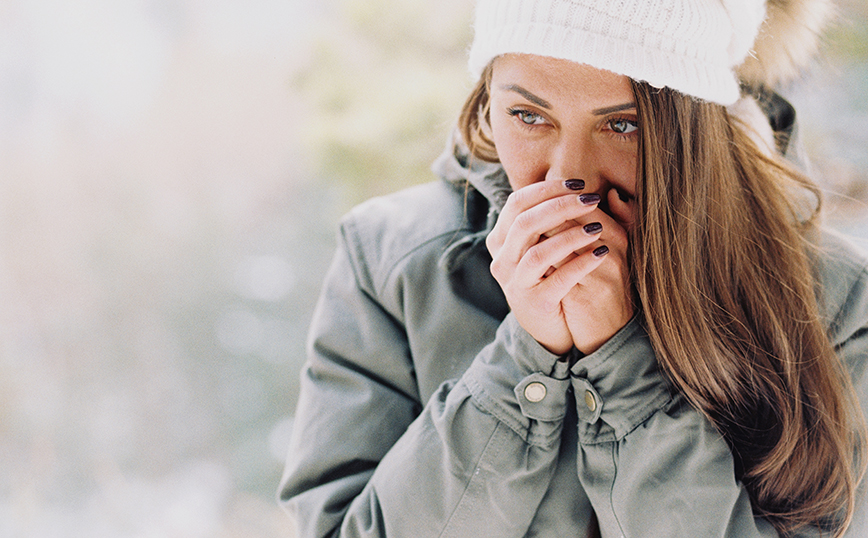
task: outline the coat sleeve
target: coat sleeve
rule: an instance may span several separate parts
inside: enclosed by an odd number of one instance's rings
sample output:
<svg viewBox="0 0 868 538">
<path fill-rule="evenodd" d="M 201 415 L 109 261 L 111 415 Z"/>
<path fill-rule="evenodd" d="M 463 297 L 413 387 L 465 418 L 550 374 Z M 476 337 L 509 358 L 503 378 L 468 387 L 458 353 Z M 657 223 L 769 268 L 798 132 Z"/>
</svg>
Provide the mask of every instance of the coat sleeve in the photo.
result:
<svg viewBox="0 0 868 538">
<path fill-rule="evenodd" d="M 569 385 L 568 363 L 542 349 L 509 315 L 498 328 L 494 341 L 484 347 L 458 379 L 444 383 L 423 407 L 418 398 L 411 355 L 402 323 L 383 306 L 347 240 L 342 240 L 328 275 L 313 319 L 308 359 L 302 371 L 301 388 L 289 454 L 279 493 L 280 501 L 296 522 L 298 537 L 345 536 L 363 537 L 388 536 L 524 536 L 548 487 L 556 462 Z"/>
</svg>

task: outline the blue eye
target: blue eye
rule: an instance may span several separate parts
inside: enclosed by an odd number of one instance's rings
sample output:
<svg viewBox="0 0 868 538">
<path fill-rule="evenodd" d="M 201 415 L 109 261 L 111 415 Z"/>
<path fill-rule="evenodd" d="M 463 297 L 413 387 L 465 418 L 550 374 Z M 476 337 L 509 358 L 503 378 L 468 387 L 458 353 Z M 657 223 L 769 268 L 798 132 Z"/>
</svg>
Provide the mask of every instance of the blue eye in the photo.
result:
<svg viewBox="0 0 868 538">
<path fill-rule="evenodd" d="M 614 119 L 609 121 L 609 126 L 613 132 L 620 134 L 629 134 L 634 132 L 638 130 L 638 126 L 637 122 L 625 119 Z"/>
<path fill-rule="evenodd" d="M 511 115 L 518 118 L 523 123 L 529 125 L 540 125 L 546 123 L 546 121 L 543 117 L 538 114 L 526 110 L 518 109 L 509 109 L 508 112 Z"/>
</svg>

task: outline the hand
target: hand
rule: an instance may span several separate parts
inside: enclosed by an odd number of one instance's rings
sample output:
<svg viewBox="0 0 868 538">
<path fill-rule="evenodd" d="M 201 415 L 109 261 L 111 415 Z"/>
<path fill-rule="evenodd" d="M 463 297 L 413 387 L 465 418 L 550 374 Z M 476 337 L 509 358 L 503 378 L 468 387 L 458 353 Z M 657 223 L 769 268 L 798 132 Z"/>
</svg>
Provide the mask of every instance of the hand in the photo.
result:
<svg viewBox="0 0 868 538">
<path fill-rule="evenodd" d="M 618 269 L 626 266 L 626 234 L 621 226 L 598 208 L 599 196 L 592 194 L 578 195 L 559 182 L 546 181 L 534 184 L 514 192 L 509 198 L 486 243 L 493 259 L 491 266 L 492 274 L 501 286 L 517 320 L 538 342 L 554 354 L 566 354 L 575 343 L 581 351 L 589 353 L 594 342 L 606 340 L 630 319 L 633 311 L 613 332 L 607 334 L 613 322 L 623 316 L 609 313 L 602 317 L 603 322 L 592 319 L 597 309 L 623 311 L 623 307 L 596 304 L 592 299 L 599 291 L 594 286 L 607 287 L 602 296 L 611 297 L 620 291 L 626 300 L 615 301 L 621 305 L 629 303 L 629 273 Z M 599 267 L 609 255 L 607 249 L 599 249 L 602 236 L 611 236 L 615 241 L 616 252 L 622 253 L 599 278 L 590 283 L 584 280 Z M 586 231 L 585 224 L 603 223 L 603 231 Z M 627 215 L 631 210 L 618 200 L 620 214 Z M 608 195 L 610 205 L 613 193 Z"/>
<path fill-rule="evenodd" d="M 603 227 L 598 242 L 588 246 L 586 250 L 602 248 L 599 243 L 609 250 L 602 258 L 599 265 L 573 286 L 561 302 L 575 347 L 585 355 L 595 351 L 607 341 L 634 316 L 634 308 L 627 251 L 628 242 L 626 229 L 633 223 L 633 202 L 621 200 L 616 190 L 612 188 L 607 194 L 609 215 L 598 208 L 586 217 L 599 220 Z M 585 251 L 577 256 L 588 255 Z"/>
</svg>

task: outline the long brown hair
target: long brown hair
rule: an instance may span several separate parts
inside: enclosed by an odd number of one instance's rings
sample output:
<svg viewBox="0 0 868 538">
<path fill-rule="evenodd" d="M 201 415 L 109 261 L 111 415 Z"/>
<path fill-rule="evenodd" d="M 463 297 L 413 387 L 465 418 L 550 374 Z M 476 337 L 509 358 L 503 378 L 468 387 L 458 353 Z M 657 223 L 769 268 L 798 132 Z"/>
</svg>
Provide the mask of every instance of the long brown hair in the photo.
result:
<svg viewBox="0 0 868 538">
<path fill-rule="evenodd" d="M 858 454 L 866 450 L 864 421 L 848 373 L 830 343 L 820 311 L 815 278 L 808 253 L 820 199 L 818 188 L 778 157 L 764 153 L 747 134 L 747 130 L 720 105 L 700 101 L 671 90 L 633 82 L 640 125 L 639 161 L 636 185 L 637 219 L 631 234 L 631 270 L 650 339 L 662 369 L 690 402 L 716 426 L 731 447 L 739 477 L 749 492 L 756 515 L 766 518 L 783 535 L 810 524 L 841 535 L 852 519 L 856 486 L 866 467 Z M 475 158 L 496 162 L 496 151 L 488 129 L 490 64 L 465 104 L 458 125 Z M 806 210 L 805 199 L 814 203 Z"/>
</svg>

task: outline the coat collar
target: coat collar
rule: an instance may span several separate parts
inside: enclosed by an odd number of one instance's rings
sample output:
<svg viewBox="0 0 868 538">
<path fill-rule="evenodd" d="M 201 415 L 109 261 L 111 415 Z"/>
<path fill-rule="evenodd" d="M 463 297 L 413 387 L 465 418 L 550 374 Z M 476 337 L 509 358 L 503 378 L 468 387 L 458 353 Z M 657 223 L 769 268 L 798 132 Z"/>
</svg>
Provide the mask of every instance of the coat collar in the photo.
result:
<svg viewBox="0 0 868 538">
<path fill-rule="evenodd" d="M 457 186 L 464 186 L 468 184 L 479 193 L 488 201 L 490 210 L 499 213 L 512 190 L 506 175 L 500 163 L 489 163 L 472 157 L 459 132 L 455 130 L 449 138 L 446 149 L 434 163 L 431 168 L 439 177 Z"/>
</svg>

